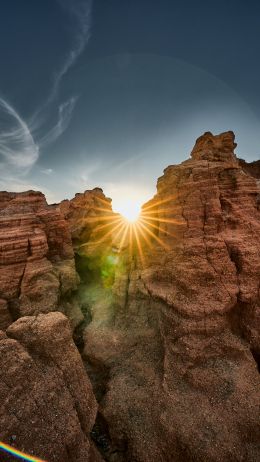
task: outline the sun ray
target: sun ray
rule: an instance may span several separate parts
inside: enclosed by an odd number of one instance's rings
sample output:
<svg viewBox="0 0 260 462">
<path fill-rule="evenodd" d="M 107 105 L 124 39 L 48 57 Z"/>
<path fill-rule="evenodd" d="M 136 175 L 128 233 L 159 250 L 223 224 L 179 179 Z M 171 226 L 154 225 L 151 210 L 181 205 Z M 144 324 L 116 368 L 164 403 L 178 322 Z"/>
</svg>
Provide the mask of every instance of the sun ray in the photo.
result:
<svg viewBox="0 0 260 462">
<path fill-rule="evenodd" d="M 176 220 L 177 219 L 156 218 L 152 217 L 147 215 L 148 216 L 145 216 L 146 219 L 158 222 L 169 223 L 170 223 L 178 225 L 182 225 L 184 223 Z"/>
<path fill-rule="evenodd" d="M 128 231 L 129 231 L 129 227 L 131 226 L 130 224 L 126 224 L 125 229 L 123 232 L 123 235 L 120 242 L 119 247 L 120 252 L 121 250 L 122 249 L 126 239 Z"/>
<path fill-rule="evenodd" d="M 122 220 L 122 217 L 118 216 L 119 217 L 115 217 L 112 215 L 108 216 L 98 215 L 100 216 L 95 216 L 93 217 L 89 216 L 84 218 L 83 220 L 80 220 L 81 223 L 85 221 L 88 223 L 91 222 L 93 223 L 101 221 L 117 221 Z"/>
<path fill-rule="evenodd" d="M 141 213 L 144 211 L 151 209 L 155 207 L 164 203 L 166 203 L 172 200 L 175 200 L 177 196 L 176 194 L 174 195 L 168 196 L 168 197 L 164 199 L 158 200 L 157 201 L 152 203 L 153 204 L 143 206 Z"/>
<path fill-rule="evenodd" d="M 115 227 L 110 230 L 101 238 L 97 241 L 98 244 L 102 243 L 104 241 L 113 233 L 120 227 L 123 227 L 124 226 L 120 220 L 120 224 L 119 222 Z"/>
<path fill-rule="evenodd" d="M 141 245 L 137 231 L 136 227 L 137 226 L 133 225 L 133 230 L 134 232 L 137 245 L 140 257 L 142 266 L 144 266 L 145 261 Z"/>
<path fill-rule="evenodd" d="M 116 224 L 119 223 L 119 221 L 117 220 L 115 221 L 111 221 L 108 223 L 101 225 L 97 225 L 97 227 L 95 229 L 96 232 L 104 229 L 108 227 Z M 121 223 L 121 220 L 120 222 Z"/>
<path fill-rule="evenodd" d="M 105 205 L 109 205 L 108 204 L 107 198 L 106 200 L 98 196 L 95 196 L 95 200 L 96 199 L 101 202 L 105 204 Z"/>
<path fill-rule="evenodd" d="M 106 227 L 111 226 L 111 224 L 116 223 L 120 221 L 119 218 L 111 220 L 110 217 L 106 217 L 105 220 L 100 217 L 94 220 L 90 220 L 87 218 L 86 218 L 83 220 L 79 221 L 79 225 L 78 226 L 74 226 L 71 230 L 73 232 L 77 231 L 77 230 L 82 228 L 82 223 L 86 222 L 87 223 L 93 223 L 103 221 L 107 221 L 109 222 L 104 225 L 97 225 L 98 230 L 102 229 Z"/>
<path fill-rule="evenodd" d="M 89 224 L 90 223 L 94 223 L 102 221 L 109 221 L 109 225 L 114 222 L 118 222 L 121 218 L 119 217 L 115 217 L 111 219 L 111 217 L 106 217 L 101 216 L 97 217 L 84 217 L 84 219 L 79 219 L 78 221 L 78 225 L 77 225 L 72 228 L 72 232 L 74 232 L 80 228 L 82 228 L 82 225 L 85 223 Z"/>
<path fill-rule="evenodd" d="M 100 245 L 105 241 L 109 242 L 112 238 L 112 244 L 120 253 L 124 248 L 128 248 L 128 254 L 131 260 L 135 250 L 139 254 L 142 267 L 145 263 L 145 248 L 152 247 L 155 241 L 164 249 L 168 250 L 171 248 L 158 235 L 158 230 L 164 235 L 175 237 L 172 233 L 165 229 L 161 229 L 160 223 L 182 224 L 175 218 L 167 218 L 167 212 L 172 213 L 172 209 L 165 207 L 160 210 L 155 208 L 172 200 L 177 196 L 168 196 L 166 199 L 159 200 L 148 206 L 143 208 L 138 218 L 133 222 L 119 214 L 114 214 L 111 210 L 106 207 L 102 207 L 102 203 L 108 204 L 100 198 L 101 206 L 93 207 L 93 211 L 100 213 L 95 216 L 85 216 L 83 220 L 79 220 L 79 229 L 85 223 L 95 226 L 91 229 L 94 237 L 96 234 L 95 244 Z M 160 216 L 164 213 L 164 217 Z M 83 245 L 79 247 L 84 247 L 84 243 Z"/>
<path fill-rule="evenodd" d="M 132 258 L 133 252 L 133 226 L 130 226 L 129 231 L 129 246 L 130 258 Z"/>
<path fill-rule="evenodd" d="M 149 222 L 149 221 L 142 218 L 140 221 L 144 223 L 145 224 L 146 224 L 163 233 L 173 237 L 177 237 L 172 233 L 171 233 L 168 231 L 164 229 L 162 229 L 157 225 L 156 225 L 153 223 Z"/>
<path fill-rule="evenodd" d="M 115 236 L 113 236 L 113 242 L 117 243 L 118 239 L 120 239 L 120 235 L 125 232 L 124 231 L 126 228 L 127 230 L 127 224 L 123 219 L 121 222 L 121 226 L 119 230 Z"/>
<path fill-rule="evenodd" d="M 159 209 L 152 211 L 154 210 L 149 210 L 146 214 L 146 211 L 144 210 L 142 211 L 141 216 L 144 215 L 148 214 L 147 213 L 156 215 L 154 214 L 169 213 L 173 213 L 173 208 L 167 208 L 163 209 Z"/>
<path fill-rule="evenodd" d="M 152 244 L 150 240 L 149 242 L 149 240 L 145 233 L 141 227 L 139 222 L 137 222 L 136 226 L 138 233 L 139 231 L 146 242 L 150 249 L 151 247 L 152 249 Z"/>
<path fill-rule="evenodd" d="M 164 248 L 168 250 L 170 250 L 170 247 L 164 242 L 156 235 L 144 224 L 140 222 L 140 226 L 142 226 L 148 234 L 149 234 Z"/>
</svg>

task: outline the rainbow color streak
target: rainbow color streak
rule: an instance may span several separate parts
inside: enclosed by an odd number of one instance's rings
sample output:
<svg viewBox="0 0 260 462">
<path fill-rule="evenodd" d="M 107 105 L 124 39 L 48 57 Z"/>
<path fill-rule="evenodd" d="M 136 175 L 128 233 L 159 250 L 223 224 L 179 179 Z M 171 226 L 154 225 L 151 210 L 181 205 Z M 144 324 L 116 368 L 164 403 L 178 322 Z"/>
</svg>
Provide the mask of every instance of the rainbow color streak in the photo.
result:
<svg viewBox="0 0 260 462">
<path fill-rule="evenodd" d="M 22 459 L 26 461 L 35 462 L 46 462 L 41 459 L 34 457 L 28 455 L 0 441 L 0 451 L 1 449 L 8 453 L 13 455 L 18 458 Z M 0 459 L 1 461 L 1 457 L 0 455 Z"/>
</svg>

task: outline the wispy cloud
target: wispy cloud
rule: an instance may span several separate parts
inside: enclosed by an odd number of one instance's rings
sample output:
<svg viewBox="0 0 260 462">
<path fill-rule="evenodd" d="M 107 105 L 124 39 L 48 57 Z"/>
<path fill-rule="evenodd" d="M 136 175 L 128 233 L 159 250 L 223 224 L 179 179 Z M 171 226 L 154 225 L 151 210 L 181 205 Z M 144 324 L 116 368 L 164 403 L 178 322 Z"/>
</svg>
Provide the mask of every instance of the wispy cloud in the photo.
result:
<svg viewBox="0 0 260 462">
<path fill-rule="evenodd" d="M 1 98 L 0 99 L 0 158 L 1 176 L 7 172 L 16 172 L 25 173 L 33 166 L 38 159 L 39 155 L 39 148 L 33 137 L 27 124 L 13 107 L 8 102 Z"/>
<path fill-rule="evenodd" d="M 45 169 L 41 169 L 40 172 L 45 175 L 51 175 L 53 173 L 53 169 L 49 168 L 43 168 Z"/>
<path fill-rule="evenodd" d="M 49 101 L 53 100 L 57 94 L 61 81 L 68 71 L 74 64 L 79 56 L 81 55 L 85 48 L 88 42 L 90 37 L 91 25 L 91 20 L 92 0 L 56 0 L 62 8 L 66 10 L 75 22 L 76 24 L 76 32 L 73 45 L 60 69 L 54 74 L 54 82 L 52 90 L 49 97 Z"/>
<path fill-rule="evenodd" d="M 59 106 L 58 115 L 58 120 L 55 126 L 50 129 L 40 140 L 40 147 L 44 147 L 51 144 L 59 138 L 69 125 L 72 113 L 76 103 L 77 99 L 76 97 L 71 97 L 69 100 L 63 103 Z"/>
<path fill-rule="evenodd" d="M 48 111 L 57 96 L 62 79 L 73 65 L 84 50 L 90 37 L 92 0 L 56 0 L 59 4 L 68 14 L 74 22 L 75 31 L 75 35 L 72 39 L 72 46 L 59 70 L 54 73 L 53 84 L 48 97 L 44 104 L 37 110 L 31 120 L 27 124 L 14 107 L 4 99 L 0 97 L 0 185 L 10 183 L 10 188 L 15 185 L 18 187 L 27 185 L 23 182 L 19 182 L 18 178 L 28 173 L 39 157 L 39 150 L 54 142 L 62 135 L 69 125 L 71 117 L 78 97 L 73 96 L 59 105 L 57 120 L 56 124 L 44 134 L 39 137 L 38 133 L 43 131 L 43 127 L 46 120 Z M 52 169 L 44 169 L 40 172 L 49 175 L 52 173 Z M 13 178 L 17 178 L 16 183 Z"/>
<path fill-rule="evenodd" d="M 33 126 L 39 127 L 40 120 L 44 119 L 43 113 L 47 110 L 56 98 L 63 78 L 74 64 L 85 48 L 90 38 L 91 22 L 92 0 L 56 0 L 59 5 L 65 10 L 74 22 L 75 34 L 74 38 L 72 40 L 72 46 L 59 70 L 54 73 L 53 84 L 49 96 L 44 104 L 35 114 L 32 120 Z M 66 101 L 60 104 L 58 111 L 58 120 L 55 126 L 48 131 L 40 140 L 40 147 L 43 147 L 52 143 L 59 138 L 69 125 L 72 114 L 78 98 L 79 97 L 73 96 Z"/>
</svg>

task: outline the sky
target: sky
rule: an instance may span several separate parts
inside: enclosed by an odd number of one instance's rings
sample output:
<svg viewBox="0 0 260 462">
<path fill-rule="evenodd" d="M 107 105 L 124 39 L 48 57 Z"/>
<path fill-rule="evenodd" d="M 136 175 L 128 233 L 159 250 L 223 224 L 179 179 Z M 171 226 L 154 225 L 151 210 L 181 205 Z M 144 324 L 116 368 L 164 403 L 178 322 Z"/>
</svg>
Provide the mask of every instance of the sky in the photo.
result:
<svg viewBox="0 0 260 462">
<path fill-rule="evenodd" d="M 0 20 L 0 189 L 11 191 L 42 190 L 50 203 L 73 197 L 75 193 L 99 186 L 112 201 L 114 210 L 121 212 L 124 207 L 138 207 L 155 194 L 157 179 L 168 165 L 176 164 L 188 158 L 196 138 L 206 131 L 217 133 L 229 130 L 235 131 L 237 144 L 236 154 L 248 161 L 260 159 L 260 2 L 249 0 L 204 0 L 195 2 L 191 0 L 38 0 L 2 0 Z"/>
</svg>

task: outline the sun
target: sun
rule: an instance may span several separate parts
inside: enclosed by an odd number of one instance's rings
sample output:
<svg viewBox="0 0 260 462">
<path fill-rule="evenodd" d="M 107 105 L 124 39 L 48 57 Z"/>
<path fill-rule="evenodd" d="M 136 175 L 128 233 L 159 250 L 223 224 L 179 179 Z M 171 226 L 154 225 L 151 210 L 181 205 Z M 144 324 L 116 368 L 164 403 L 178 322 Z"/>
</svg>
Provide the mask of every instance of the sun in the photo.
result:
<svg viewBox="0 0 260 462">
<path fill-rule="evenodd" d="M 117 201 L 116 207 L 113 212 L 109 203 L 100 198 L 100 204 L 93 208 L 98 212 L 102 212 L 92 218 L 92 222 L 96 224 L 96 233 L 101 236 L 97 239 L 96 243 L 101 245 L 108 240 L 112 246 L 112 251 L 119 255 L 123 255 L 126 251 L 131 259 L 137 255 L 142 266 L 145 267 L 146 259 L 149 255 L 148 249 L 158 245 L 166 251 L 170 250 L 168 243 L 168 237 L 176 237 L 167 227 L 182 224 L 182 222 L 172 216 L 172 207 L 169 208 L 168 203 L 176 200 L 175 196 L 170 195 L 169 197 L 161 199 L 159 198 L 142 206 L 141 207 L 140 202 L 129 200 L 122 194 Z M 118 265 L 119 259 L 113 257 L 111 261 Z M 167 213 L 171 213 L 170 217 Z"/>
<path fill-rule="evenodd" d="M 139 219 L 140 215 L 140 210 L 134 210 L 127 209 L 121 213 L 122 217 L 129 223 L 132 224 L 136 223 Z"/>
<path fill-rule="evenodd" d="M 117 208 L 117 212 L 120 213 L 123 218 L 129 223 L 136 223 L 138 220 L 140 216 L 141 211 L 141 207 L 137 204 L 130 201 L 124 201 L 126 202 L 120 204 Z"/>
</svg>

